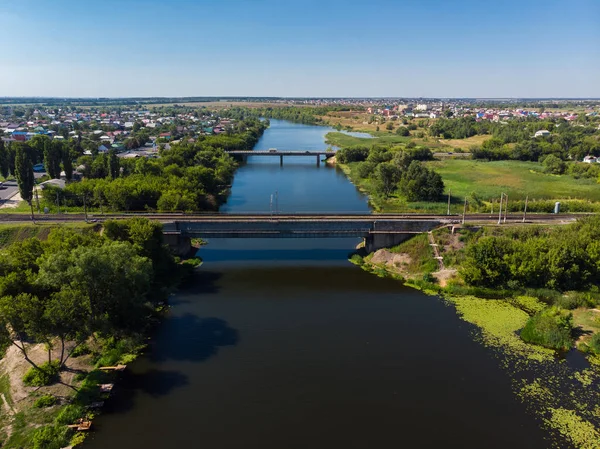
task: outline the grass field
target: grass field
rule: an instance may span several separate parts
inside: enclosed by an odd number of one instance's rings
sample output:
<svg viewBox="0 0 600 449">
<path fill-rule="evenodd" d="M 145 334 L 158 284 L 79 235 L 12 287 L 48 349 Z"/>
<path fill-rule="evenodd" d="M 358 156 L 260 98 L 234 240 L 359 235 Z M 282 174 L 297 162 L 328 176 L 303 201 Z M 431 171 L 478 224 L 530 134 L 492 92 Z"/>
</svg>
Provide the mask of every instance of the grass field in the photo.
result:
<svg viewBox="0 0 600 449">
<path fill-rule="evenodd" d="M 363 138 L 351 136 L 343 133 L 335 132 L 331 132 L 325 135 L 326 144 L 342 147 L 347 147 L 357 145 L 365 145 L 369 146 L 380 143 L 387 144 L 404 144 L 410 141 L 410 137 L 404 137 L 393 134 L 388 134 L 380 132 L 376 132 L 372 133 L 374 137 L 372 138 Z"/>
<path fill-rule="evenodd" d="M 528 195 L 530 200 L 571 199 L 586 200 L 596 202 L 600 201 L 600 186 L 595 180 L 587 179 L 576 179 L 567 175 L 549 175 L 541 172 L 541 164 L 532 162 L 508 161 L 485 162 L 479 161 L 450 159 L 450 160 L 428 162 L 428 165 L 436 170 L 442 177 L 446 187 L 446 191 L 452 190 L 452 196 L 463 198 L 470 195 L 474 192 L 483 200 L 489 200 L 493 198 L 499 198 L 502 192 L 506 193 L 511 200 L 524 199 Z"/>
</svg>

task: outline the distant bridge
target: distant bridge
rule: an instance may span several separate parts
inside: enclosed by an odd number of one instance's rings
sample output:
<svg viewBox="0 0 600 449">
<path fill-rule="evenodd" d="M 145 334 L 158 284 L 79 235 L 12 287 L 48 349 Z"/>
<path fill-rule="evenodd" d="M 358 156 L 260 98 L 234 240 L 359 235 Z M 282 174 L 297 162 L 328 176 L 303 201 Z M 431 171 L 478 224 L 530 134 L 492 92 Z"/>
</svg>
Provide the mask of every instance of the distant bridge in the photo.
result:
<svg viewBox="0 0 600 449">
<path fill-rule="evenodd" d="M 321 150 L 323 151 L 307 150 L 306 151 L 300 150 L 280 150 L 270 149 L 272 150 L 250 151 L 228 151 L 227 153 L 231 155 L 235 155 L 243 157 L 245 161 L 248 156 L 278 156 L 280 159 L 280 165 L 283 165 L 283 156 L 289 156 L 316 157 L 317 166 L 320 166 L 321 158 L 322 157 L 328 158 L 333 156 L 337 153 L 335 151 Z"/>
</svg>

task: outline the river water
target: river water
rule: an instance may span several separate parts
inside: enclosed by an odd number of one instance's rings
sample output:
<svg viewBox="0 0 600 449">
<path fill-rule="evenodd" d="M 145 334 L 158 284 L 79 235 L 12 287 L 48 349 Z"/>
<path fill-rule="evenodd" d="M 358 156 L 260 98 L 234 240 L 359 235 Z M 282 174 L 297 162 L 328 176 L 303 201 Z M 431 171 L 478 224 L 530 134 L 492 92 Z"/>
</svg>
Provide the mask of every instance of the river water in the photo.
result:
<svg viewBox="0 0 600 449">
<path fill-rule="evenodd" d="M 136 449 L 181 448 L 245 449 L 485 448 L 544 448 L 549 445 L 535 420 L 514 397 L 509 378 L 490 352 L 472 339 L 473 327 L 459 320 L 454 310 L 437 298 L 406 288 L 394 280 L 377 278 L 348 263 L 346 258 L 358 241 L 354 239 L 231 239 L 212 240 L 200 253 L 205 262 L 191 287 L 172 298 L 172 312 L 160 327 L 147 355 L 129 367 L 106 406 L 106 413 L 94 421 L 97 430 L 84 446 L 91 449 L 120 448 Z M 270 196 L 277 191 L 280 211 L 367 212 L 367 201 L 337 169 L 317 164 L 312 158 L 285 158 L 281 168 L 279 158 L 255 157 L 237 171 L 227 212 L 270 211 Z M 274 120 L 256 148 L 322 149 L 327 128 L 292 124 Z"/>
</svg>

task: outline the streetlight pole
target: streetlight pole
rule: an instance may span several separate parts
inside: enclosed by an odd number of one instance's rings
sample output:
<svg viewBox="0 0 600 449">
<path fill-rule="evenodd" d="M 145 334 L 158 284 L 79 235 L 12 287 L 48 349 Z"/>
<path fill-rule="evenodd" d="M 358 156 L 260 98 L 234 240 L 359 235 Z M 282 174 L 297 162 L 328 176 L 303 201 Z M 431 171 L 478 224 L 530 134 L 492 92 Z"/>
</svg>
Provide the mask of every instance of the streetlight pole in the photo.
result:
<svg viewBox="0 0 600 449">
<path fill-rule="evenodd" d="M 504 223 L 506 223 L 507 216 L 508 210 L 508 194 L 506 194 L 505 197 L 505 210 L 504 219 Z"/>
<path fill-rule="evenodd" d="M 447 216 L 448 215 L 450 215 L 450 211 L 451 195 L 451 190 L 449 190 L 448 197 Z"/>
<path fill-rule="evenodd" d="M 527 194 L 524 208 L 523 221 L 524 224 L 526 220 L 527 207 L 528 203 L 528 196 Z"/>
</svg>

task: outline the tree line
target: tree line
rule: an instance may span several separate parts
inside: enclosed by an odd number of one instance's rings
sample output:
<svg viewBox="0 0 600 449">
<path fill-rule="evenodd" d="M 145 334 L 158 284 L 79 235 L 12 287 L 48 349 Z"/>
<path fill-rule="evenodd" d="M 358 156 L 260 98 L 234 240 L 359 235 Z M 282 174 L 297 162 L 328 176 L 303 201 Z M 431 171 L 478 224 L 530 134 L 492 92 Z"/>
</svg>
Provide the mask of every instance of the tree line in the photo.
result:
<svg viewBox="0 0 600 449">
<path fill-rule="evenodd" d="M 34 164 L 43 162 L 50 177 L 58 179 L 63 169 L 67 181 L 73 179 L 73 165 L 85 178 L 80 182 L 67 183 L 65 189 L 48 185 L 42 190 L 41 207 L 93 207 L 116 211 L 160 210 L 165 211 L 185 211 L 216 210 L 226 199 L 224 194 L 232 181 L 237 163 L 226 151 L 252 149 L 268 124 L 252 118 L 238 123 L 232 134 L 201 136 L 193 142 L 185 140 L 160 150 L 160 157 L 155 159 L 140 158 L 132 159 L 119 158 L 114 150 L 101 154 L 83 155 L 83 149 L 75 138 L 68 142 L 52 140 L 45 136 L 37 136 L 28 142 L 13 142 L 7 146 L 2 143 L 0 147 L 0 168 L 4 176 L 15 175 L 22 198 L 30 204 L 33 213 Z"/>
<path fill-rule="evenodd" d="M 370 147 L 364 146 L 356 146 L 340 149 L 336 154 L 337 161 L 343 164 L 354 163 L 355 167 L 351 170 L 360 178 L 370 180 L 373 188 L 373 193 L 387 198 L 394 194 L 400 194 L 408 201 L 438 201 L 444 191 L 444 184 L 440 175 L 421 163 L 434 158 L 430 149 L 409 144 L 407 147 L 391 147 L 376 145 Z"/>
</svg>

